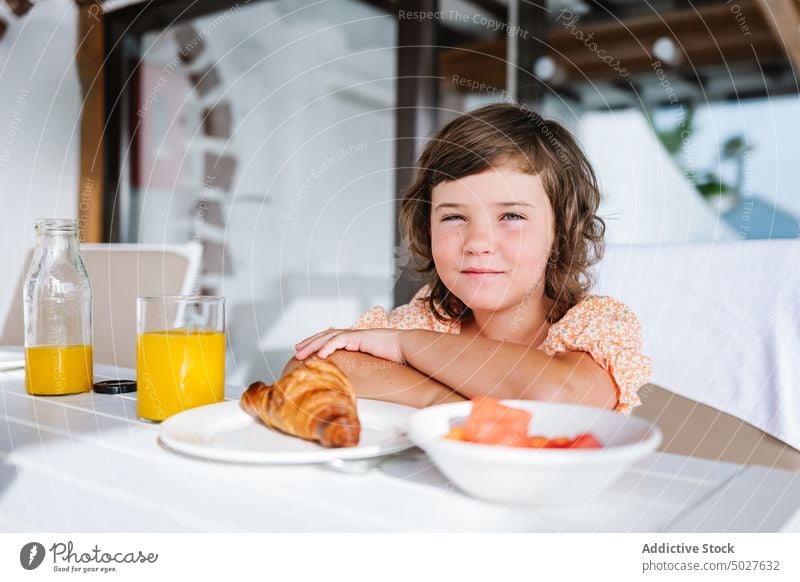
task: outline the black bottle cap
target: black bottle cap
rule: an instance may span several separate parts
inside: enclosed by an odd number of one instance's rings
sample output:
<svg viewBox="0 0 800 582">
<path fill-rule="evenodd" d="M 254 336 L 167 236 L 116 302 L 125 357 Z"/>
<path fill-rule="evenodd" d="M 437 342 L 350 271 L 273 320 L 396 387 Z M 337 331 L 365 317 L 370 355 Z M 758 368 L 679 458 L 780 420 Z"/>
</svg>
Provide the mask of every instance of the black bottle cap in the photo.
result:
<svg viewBox="0 0 800 582">
<path fill-rule="evenodd" d="M 116 380 L 109 380 L 97 382 L 93 384 L 93 390 L 98 393 L 103 394 L 119 394 L 136 392 L 137 388 L 136 380 L 122 380 L 118 379 Z"/>
</svg>

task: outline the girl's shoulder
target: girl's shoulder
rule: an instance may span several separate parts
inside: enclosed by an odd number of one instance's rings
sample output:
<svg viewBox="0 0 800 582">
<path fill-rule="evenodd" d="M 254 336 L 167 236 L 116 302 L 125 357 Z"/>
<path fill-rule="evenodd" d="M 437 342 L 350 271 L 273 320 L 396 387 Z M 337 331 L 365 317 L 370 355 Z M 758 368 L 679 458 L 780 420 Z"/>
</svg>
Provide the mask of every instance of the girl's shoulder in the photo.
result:
<svg viewBox="0 0 800 582">
<path fill-rule="evenodd" d="M 619 390 L 617 410 L 627 414 L 641 402 L 636 393 L 637 389 L 649 381 L 651 373 L 651 360 L 642 353 L 643 343 L 640 324 L 633 310 L 613 297 L 590 295 L 585 297 L 573 307 L 557 322 L 552 325 L 545 340 L 539 349 L 551 356 L 561 352 L 576 351 L 588 353 L 602 368 L 610 372 Z"/>
<path fill-rule="evenodd" d="M 609 296 L 587 295 L 566 312 L 564 316 L 551 327 L 563 333 L 568 330 L 584 332 L 588 331 L 626 335 L 633 339 L 640 339 L 640 324 L 633 310 L 620 300 Z"/>
<path fill-rule="evenodd" d="M 428 297 L 430 293 L 430 286 L 426 285 L 416 292 L 409 302 L 394 309 L 389 313 L 381 307 L 373 307 L 358 318 L 352 329 L 371 329 L 378 328 L 401 329 L 423 329 L 441 332 L 458 333 L 458 322 L 448 323 L 439 321 L 433 314 L 428 302 Z"/>
</svg>

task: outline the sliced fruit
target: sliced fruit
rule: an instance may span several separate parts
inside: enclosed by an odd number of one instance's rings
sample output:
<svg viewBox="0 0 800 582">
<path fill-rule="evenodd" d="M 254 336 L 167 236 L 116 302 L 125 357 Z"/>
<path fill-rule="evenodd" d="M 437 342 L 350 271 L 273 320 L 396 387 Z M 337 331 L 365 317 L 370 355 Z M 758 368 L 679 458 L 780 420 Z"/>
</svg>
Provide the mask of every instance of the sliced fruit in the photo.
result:
<svg viewBox="0 0 800 582">
<path fill-rule="evenodd" d="M 529 438 L 528 446 L 532 448 L 546 448 L 549 439 L 547 437 L 539 436 L 535 436 Z"/>
<path fill-rule="evenodd" d="M 548 439 L 546 446 L 546 448 L 569 448 L 572 440 L 567 437 L 556 437 L 558 438 Z"/>
<path fill-rule="evenodd" d="M 568 447 L 572 448 L 602 448 L 603 444 L 591 433 L 584 433 L 577 436 Z"/>
<path fill-rule="evenodd" d="M 517 447 L 528 447 L 528 429 L 532 416 L 531 412 L 502 405 L 499 401 L 489 398 L 473 399 L 473 408 L 463 427 L 463 439 L 470 442 Z"/>
<path fill-rule="evenodd" d="M 449 432 L 444 436 L 445 439 L 454 440 L 463 440 L 463 429 L 459 425 L 455 427 L 451 428 Z"/>
</svg>

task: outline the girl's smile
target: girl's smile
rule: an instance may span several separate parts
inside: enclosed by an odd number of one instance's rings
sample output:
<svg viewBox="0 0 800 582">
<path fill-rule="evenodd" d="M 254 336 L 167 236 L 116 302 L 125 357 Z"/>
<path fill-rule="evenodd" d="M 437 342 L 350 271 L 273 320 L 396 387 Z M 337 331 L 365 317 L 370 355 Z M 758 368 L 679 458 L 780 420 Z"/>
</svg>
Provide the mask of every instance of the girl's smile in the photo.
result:
<svg viewBox="0 0 800 582">
<path fill-rule="evenodd" d="M 480 278 L 487 278 L 493 276 L 505 274 L 501 271 L 493 271 L 467 270 L 461 272 L 471 277 Z"/>
</svg>

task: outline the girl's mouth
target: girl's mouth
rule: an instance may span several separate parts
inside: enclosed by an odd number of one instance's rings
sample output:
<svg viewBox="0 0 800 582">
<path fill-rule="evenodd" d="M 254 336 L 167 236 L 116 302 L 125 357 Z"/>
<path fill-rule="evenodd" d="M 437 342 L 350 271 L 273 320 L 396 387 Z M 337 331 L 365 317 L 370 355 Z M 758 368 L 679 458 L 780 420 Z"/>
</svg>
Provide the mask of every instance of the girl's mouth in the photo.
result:
<svg viewBox="0 0 800 582">
<path fill-rule="evenodd" d="M 490 277 L 503 274 L 504 272 L 500 271 L 482 270 L 467 270 L 462 272 L 462 274 L 472 277 L 479 278 Z"/>
</svg>

